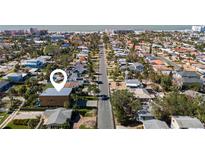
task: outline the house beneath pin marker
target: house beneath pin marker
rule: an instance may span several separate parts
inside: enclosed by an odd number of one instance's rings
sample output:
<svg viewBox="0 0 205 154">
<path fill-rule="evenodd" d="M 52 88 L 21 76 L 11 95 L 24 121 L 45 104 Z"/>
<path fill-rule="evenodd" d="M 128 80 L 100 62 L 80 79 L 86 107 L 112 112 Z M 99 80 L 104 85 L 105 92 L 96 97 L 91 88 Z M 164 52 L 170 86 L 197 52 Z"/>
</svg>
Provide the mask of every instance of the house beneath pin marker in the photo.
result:
<svg viewBox="0 0 205 154">
<path fill-rule="evenodd" d="M 63 107 L 66 102 L 69 107 L 70 103 L 70 95 L 72 91 L 72 88 L 64 88 L 59 92 L 54 88 L 49 88 L 45 90 L 39 97 L 40 101 L 40 105 L 42 106 L 51 107 Z"/>
</svg>

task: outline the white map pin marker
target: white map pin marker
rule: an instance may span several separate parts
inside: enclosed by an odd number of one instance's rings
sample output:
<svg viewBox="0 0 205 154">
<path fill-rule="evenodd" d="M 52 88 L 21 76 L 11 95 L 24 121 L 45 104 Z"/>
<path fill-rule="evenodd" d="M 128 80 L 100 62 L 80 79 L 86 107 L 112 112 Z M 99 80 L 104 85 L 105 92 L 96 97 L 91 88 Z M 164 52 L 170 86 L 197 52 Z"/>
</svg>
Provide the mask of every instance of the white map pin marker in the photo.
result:
<svg viewBox="0 0 205 154">
<path fill-rule="evenodd" d="M 60 69 L 57 69 L 53 71 L 50 75 L 50 80 L 52 84 L 59 93 L 64 86 L 67 80 L 67 76 L 66 72 Z M 64 80 L 62 82 L 58 83 L 56 83 L 53 79 L 54 74 L 56 74 L 57 73 L 62 73 L 64 77 Z"/>
</svg>

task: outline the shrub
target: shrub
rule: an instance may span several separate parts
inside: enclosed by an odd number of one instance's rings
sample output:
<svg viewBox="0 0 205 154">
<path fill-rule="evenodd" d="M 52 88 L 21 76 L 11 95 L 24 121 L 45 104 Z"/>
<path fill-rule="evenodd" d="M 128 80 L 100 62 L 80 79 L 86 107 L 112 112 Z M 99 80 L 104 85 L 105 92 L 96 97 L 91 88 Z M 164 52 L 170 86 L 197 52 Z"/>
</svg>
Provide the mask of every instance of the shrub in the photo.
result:
<svg viewBox="0 0 205 154">
<path fill-rule="evenodd" d="M 19 125 L 28 126 L 30 128 L 35 128 L 39 122 L 40 119 L 14 119 L 13 122 L 14 125 Z"/>
<path fill-rule="evenodd" d="M 84 116 L 87 117 L 92 117 L 93 115 L 93 113 L 89 112 L 87 112 L 87 114 L 86 112 Z"/>
<path fill-rule="evenodd" d="M 82 124 L 82 126 L 81 124 L 79 128 L 82 129 L 89 129 L 89 127 L 86 127 L 86 126 Z"/>
<path fill-rule="evenodd" d="M 27 126 L 27 125 L 29 121 L 29 119 L 14 119 L 13 122 L 14 125 L 23 125 Z"/>
<path fill-rule="evenodd" d="M 39 121 L 39 119 L 30 119 L 27 124 L 30 128 L 34 128 L 38 125 Z"/>
<path fill-rule="evenodd" d="M 76 112 L 77 112 L 83 116 L 85 116 L 88 111 L 89 113 L 89 110 L 87 109 L 77 109 Z"/>
</svg>

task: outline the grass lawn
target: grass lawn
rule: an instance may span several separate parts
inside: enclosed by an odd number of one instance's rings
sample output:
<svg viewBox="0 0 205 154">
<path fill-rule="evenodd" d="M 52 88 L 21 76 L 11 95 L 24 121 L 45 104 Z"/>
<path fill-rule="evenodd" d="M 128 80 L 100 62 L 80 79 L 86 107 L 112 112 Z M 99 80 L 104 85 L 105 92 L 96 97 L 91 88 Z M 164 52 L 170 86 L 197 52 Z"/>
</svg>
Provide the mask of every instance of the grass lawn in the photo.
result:
<svg viewBox="0 0 205 154">
<path fill-rule="evenodd" d="M 95 128 L 87 127 L 88 126 L 81 124 L 83 125 L 80 125 L 79 129 L 93 129 Z"/>
<path fill-rule="evenodd" d="M 88 100 L 98 100 L 98 97 L 94 96 L 86 96 L 84 97 Z"/>
<path fill-rule="evenodd" d="M 98 100 L 98 97 L 96 96 L 77 96 L 80 98 L 86 100 Z"/>
<path fill-rule="evenodd" d="M 25 125 L 17 125 L 13 124 L 13 121 L 11 121 L 6 127 L 6 128 L 13 129 L 29 129 L 31 128 Z"/>
<path fill-rule="evenodd" d="M 0 113 L 0 124 L 10 115 L 6 113 L 5 113 Z"/>
<path fill-rule="evenodd" d="M 53 85 L 50 83 L 49 82 L 46 86 L 46 88 L 53 88 Z"/>
<path fill-rule="evenodd" d="M 50 83 L 48 83 L 48 85 L 47 83 L 45 87 L 43 87 L 43 90 L 46 90 L 48 88 L 53 88 L 53 85 Z"/>
<path fill-rule="evenodd" d="M 11 121 L 6 127 L 8 129 L 32 129 L 36 127 L 39 122 L 39 119 L 15 119 Z M 30 122 L 30 126 L 29 124 Z"/>
<path fill-rule="evenodd" d="M 87 111 L 84 116 L 87 117 L 92 117 L 96 116 L 96 112 L 98 111 L 94 110 L 89 110 L 91 111 Z"/>
<path fill-rule="evenodd" d="M 83 116 L 92 117 L 91 113 L 92 109 L 75 109 L 75 111 L 79 113 Z"/>
</svg>

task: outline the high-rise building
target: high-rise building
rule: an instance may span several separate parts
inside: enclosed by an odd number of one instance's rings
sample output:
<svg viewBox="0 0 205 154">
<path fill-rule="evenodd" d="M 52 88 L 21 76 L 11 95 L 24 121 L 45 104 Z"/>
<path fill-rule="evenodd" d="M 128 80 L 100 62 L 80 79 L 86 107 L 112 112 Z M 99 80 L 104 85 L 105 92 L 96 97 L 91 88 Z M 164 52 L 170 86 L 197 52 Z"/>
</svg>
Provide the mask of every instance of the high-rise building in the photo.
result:
<svg viewBox="0 0 205 154">
<path fill-rule="evenodd" d="M 192 31 L 197 32 L 205 32 L 205 26 L 192 26 Z"/>
<path fill-rule="evenodd" d="M 30 32 L 31 34 L 35 34 L 39 33 L 39 30 L 36 28 L 30 28 Z"/>
</svg>

